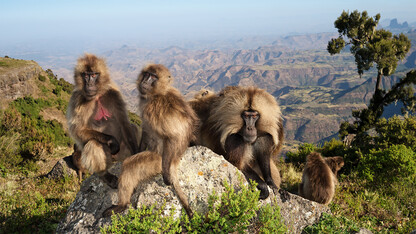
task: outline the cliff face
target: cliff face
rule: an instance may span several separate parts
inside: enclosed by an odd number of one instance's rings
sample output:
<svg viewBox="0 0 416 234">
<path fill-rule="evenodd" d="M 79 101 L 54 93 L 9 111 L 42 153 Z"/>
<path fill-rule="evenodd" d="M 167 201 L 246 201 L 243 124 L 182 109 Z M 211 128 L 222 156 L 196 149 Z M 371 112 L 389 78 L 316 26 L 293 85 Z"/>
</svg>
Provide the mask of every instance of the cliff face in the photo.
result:
<svg viewBox="0 0 416 234">
<path fill-rule="evenodd" d="M 36 96 L 38 90 L 35 84 L 35 80 L 40 76 L 38 75 L 45 73 L 39 65 L 35 61 L 18 60 L 10 58 L 0 58 L 0 91 L 1 103 L 4 104 L 9 100 L 14 100 L 14 99 L 28 95 Z"/>
<path fill-rule="evenodd" d="M 18 98 L 22 98 L 28 96 L 35 98 L 42 98 L 49 101 L 54 102 L 60 99 L 59 102 L 68 102 L 70 93 L 65 92 L 60 92 L 60 94 L 54 94 L 53 91 L 56 87 L 58 80 L 52 73 L 48 74 L 34 61 L 21 60 L 10 58 L 6 58 L 0 57 L 0 108 L 5 109 L 10 102 Z M 40 114 L 46 120 L 56 120 L 66 127 L 65 110 L 59 110 L 55 107 L 49 107 L 43 109 Z"/>
</svg>

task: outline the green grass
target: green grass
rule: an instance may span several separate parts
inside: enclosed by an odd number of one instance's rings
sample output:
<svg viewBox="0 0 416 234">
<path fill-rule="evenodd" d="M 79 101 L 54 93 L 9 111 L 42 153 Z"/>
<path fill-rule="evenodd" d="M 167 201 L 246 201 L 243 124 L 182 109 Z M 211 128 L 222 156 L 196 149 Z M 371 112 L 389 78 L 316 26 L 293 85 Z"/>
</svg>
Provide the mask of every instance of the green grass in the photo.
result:
<svg viewBox="0 0 416 234">
<path fill-rule="evenodd" d="M 306 227 L 303 231 L 304 233 L 309 234 L 317 233 L 340 234 L 345 233 L 345 234 L 358 232 L 360 230 L 360 226 L 355 223 L 355 222 L 344 217 L 338 217 L 325 213 L 323 213 L 318 223 L 311 226 Z"/>
<path fill-rule="evenodd" d="M 404 181 L 387 184 L 374 185 L 373 187 L 368 187 L 364 181 L 354 175 L 352 175 L 344 178 L 341 182 L 336 195 L 330 207 L 333 214 L 337 217 L 345 217 L 359 224 L 360 226 L 376 232 L 387 232 L 408 233 L 416 228 L 416 216 L 414 208 L 416 205 L 416 199 L 414 195 L 416 192 L 415 181 Z"/>
<path fill-rule="evenodd" d="M 22 66 L 31 64 L 35 64 L 35 62 L 26 60 L 21 60 L 17 59 L 9 58 L 0 57 L 0 74 L 2 70 L 1 68 L 8 68 L 6 69 L 13 68 L 17 68 Z"/>
<path fill-rule="evenodd" d="M 65 178 L 57 181 L 44 178 L 38 178 L 36 173 L 29 172 L 30 176 L 25 176 L 21 180 L 19 175 L 10 175 L 7 180 L 1 178 L 1 183 L 4 183 L 0 191 L 0 233 L 51 233 L 55 231 L 59 222 L 64 216 L 68 207 L 75 197 L 76 192 L 80 189 L 76 178 Z M 15 177 L 15 179 L 10 179 L 10 177 Z"/>
</svg>

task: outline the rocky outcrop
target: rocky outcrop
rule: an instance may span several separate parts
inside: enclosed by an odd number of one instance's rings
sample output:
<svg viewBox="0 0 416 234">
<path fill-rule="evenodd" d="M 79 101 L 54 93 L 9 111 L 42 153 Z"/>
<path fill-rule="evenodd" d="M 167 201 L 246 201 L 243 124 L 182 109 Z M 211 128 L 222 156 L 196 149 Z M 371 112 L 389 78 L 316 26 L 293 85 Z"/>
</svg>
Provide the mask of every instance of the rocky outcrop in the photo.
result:
<svg viewBox="0 0 416 234">
<path fill-rule="evenodd" d="M 219 196 L 224 190 L 223 182 L 226 181 L 237 190 L 240 186 L 240 182 L 243 177 L 240 171 L 223 159 L 223 157 L 216 154 L 204 147 L 196 146 L 188 149 L 180 163 L 178 171 L 178 177 L 181 185 L 185 193 L 189 198 L 191 208 L 197 212 L 203 212 L 207 211 L 208 197 L 214 190 Z M 70 206 L 65 217 L 60 223 L 57 229 L 57 233 L 99 233 L 100 227 L 111 224 L 111 219 L 102 217 L 102 212 L 113 204 L 117 204 L 117 190 L 112 189 L 105 184 L 96 176 L 94 174 L 84 181 L 78 194 L 75 200 Z M 305 226 L 310 225 L 318 221 L 322 212 L 329 212 L 328 207 L 317 203 L 306 200 L 296 195 L 290 194 L 287 196 L 273 195 L 271 191 L 272 196 L 260 203 L 264 205 L 276 200 L 281 209 L 281 213 L 290 233 L 300 233 Z M 161 204 L 166 201 L 164 214 L 169 214 L 169 209 L 174 207 L 177 212 L 174 216 L 178 217 L 181 206 L 171 186 L 164 185 L 161 175 L 159 175 L 154 178 L 139 185 L 131 199 L 133 207 L 139 207 L 143 205 Z M 120 170 L 120 164 L 118 164 L 112 169 L 112 173 L 119 174 Z"/>
<path fill-rule="evenodd" d="M 33 79 L 38 77 L 43 71 L 41 67 L 37 63 L 33 61 L 18 60 L 10 58 L 2 58 L 2 62 L 5 64 L 11 64 L 7 66 L 0 66 L 0 97 L 7 99 L 13 100 L 17 98 L 22 97 L 33 94 L 36 90 L 36 86 Z"/>
<path fill-rule="evenodd" d="M 46 174 L 45 177 L 49 179 L 61 179 L 65 177 L 77 177 L 77 169 L 73 163 L 72 155 L 71 155 L 58 160 L 58 161 L 51 170 L 51 171 Z"/>
</svg>

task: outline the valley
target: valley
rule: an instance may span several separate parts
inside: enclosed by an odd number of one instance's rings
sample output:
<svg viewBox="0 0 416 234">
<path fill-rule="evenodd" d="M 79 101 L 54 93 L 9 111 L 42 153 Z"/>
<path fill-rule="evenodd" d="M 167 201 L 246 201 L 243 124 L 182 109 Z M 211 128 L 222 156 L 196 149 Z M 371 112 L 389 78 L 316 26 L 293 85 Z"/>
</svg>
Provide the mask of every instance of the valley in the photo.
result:
<svg viewBox="0 0 416 234">
<path fill-rule="evenodd" d="M 348 51 L 332 56 L 326 51 L 327 41 L 336 36 L 335 32 L 282 37 L 271 37 L 247 38 L 237 41 L 232 45 L 225 43 L 219 49 L 205 48 L 201 45 L 197 46 L 188 45 L 183 47 L 173 46 L 165 48 L 143 48 L 139 46 L 124 45 L 116 49 L 108 50 L 97 54 L 106 58 L 112 77 L 119 86 L 126 99 L 130 111 L 136 111 L 137 100 L 136 79 L 142 67 L 149 63 L 160 63 L 166 65 L 171 71 L 174 77 L 174 84 L 187 98 L 191 98 L 195 92 L 203 88 L 207 88 L 217 92 L 227 85 L 257 86 L 266 90 L 275 96 L 281 106 L 285 120 L 286 142 L 290 145 L 295 145 L 303 142 L 316 143 L 337 136 L 339 125 L 342 121 L 352 121 L 351 110 L 364 108 L 372 96 L 375 82 L 375 71 L 367 71 L 362 77 L 358 75 L 353 57 Z M 38 62 L 45 68 L 51 68 L 61 77 L 68 81 L 72 82 L 72 67 L 78 55 L 74 53 L 60 58 L 44 56 Z M 383 87 L 389 87 L 411 69 L 416 67 L 416 52 L 414 47 L 408 55 L 407 59 L 400 64 L 395 74 L 383 80 Z M 416 32 L 407 34 L 415 45 Z"/>
</svg>

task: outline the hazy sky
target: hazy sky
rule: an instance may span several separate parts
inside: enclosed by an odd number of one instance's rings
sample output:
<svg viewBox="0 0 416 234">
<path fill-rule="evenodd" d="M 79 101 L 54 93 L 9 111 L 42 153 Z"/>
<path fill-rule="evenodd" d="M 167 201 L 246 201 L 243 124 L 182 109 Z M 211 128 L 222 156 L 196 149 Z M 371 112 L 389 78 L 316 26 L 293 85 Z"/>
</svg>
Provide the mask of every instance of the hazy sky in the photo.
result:
<svg viewBox="0 0 416 234">
<path fill-rule="evenodd" d="M 268 0 L 231 0 L 190 1 L 180 0 L 151 0 L 143 1 L 123 0 L 119 1 L 99 0 L 50 0 L 46 1 L 20 0 L 0 0 L 0 46 L 9 46 L 15 43 L 34 43 L 38 41 L 61 41 L 68 44 L 83 41 L 95 41 L 100 44 L 109 41 L 159 41 L 177 39 L 184 40 L 224 38 L 257 35 L 282 35 L 290 33 L 326 32 L 335 31 L 333 23 L 343 10 L 367 10 L 372 17 L 377 13 L 381 13 L 381 20 L 386 19 L 396 18 L 400 21 L 416 22 L 416 0 L 290 0 L 286 1 Z"/>
</svg>

